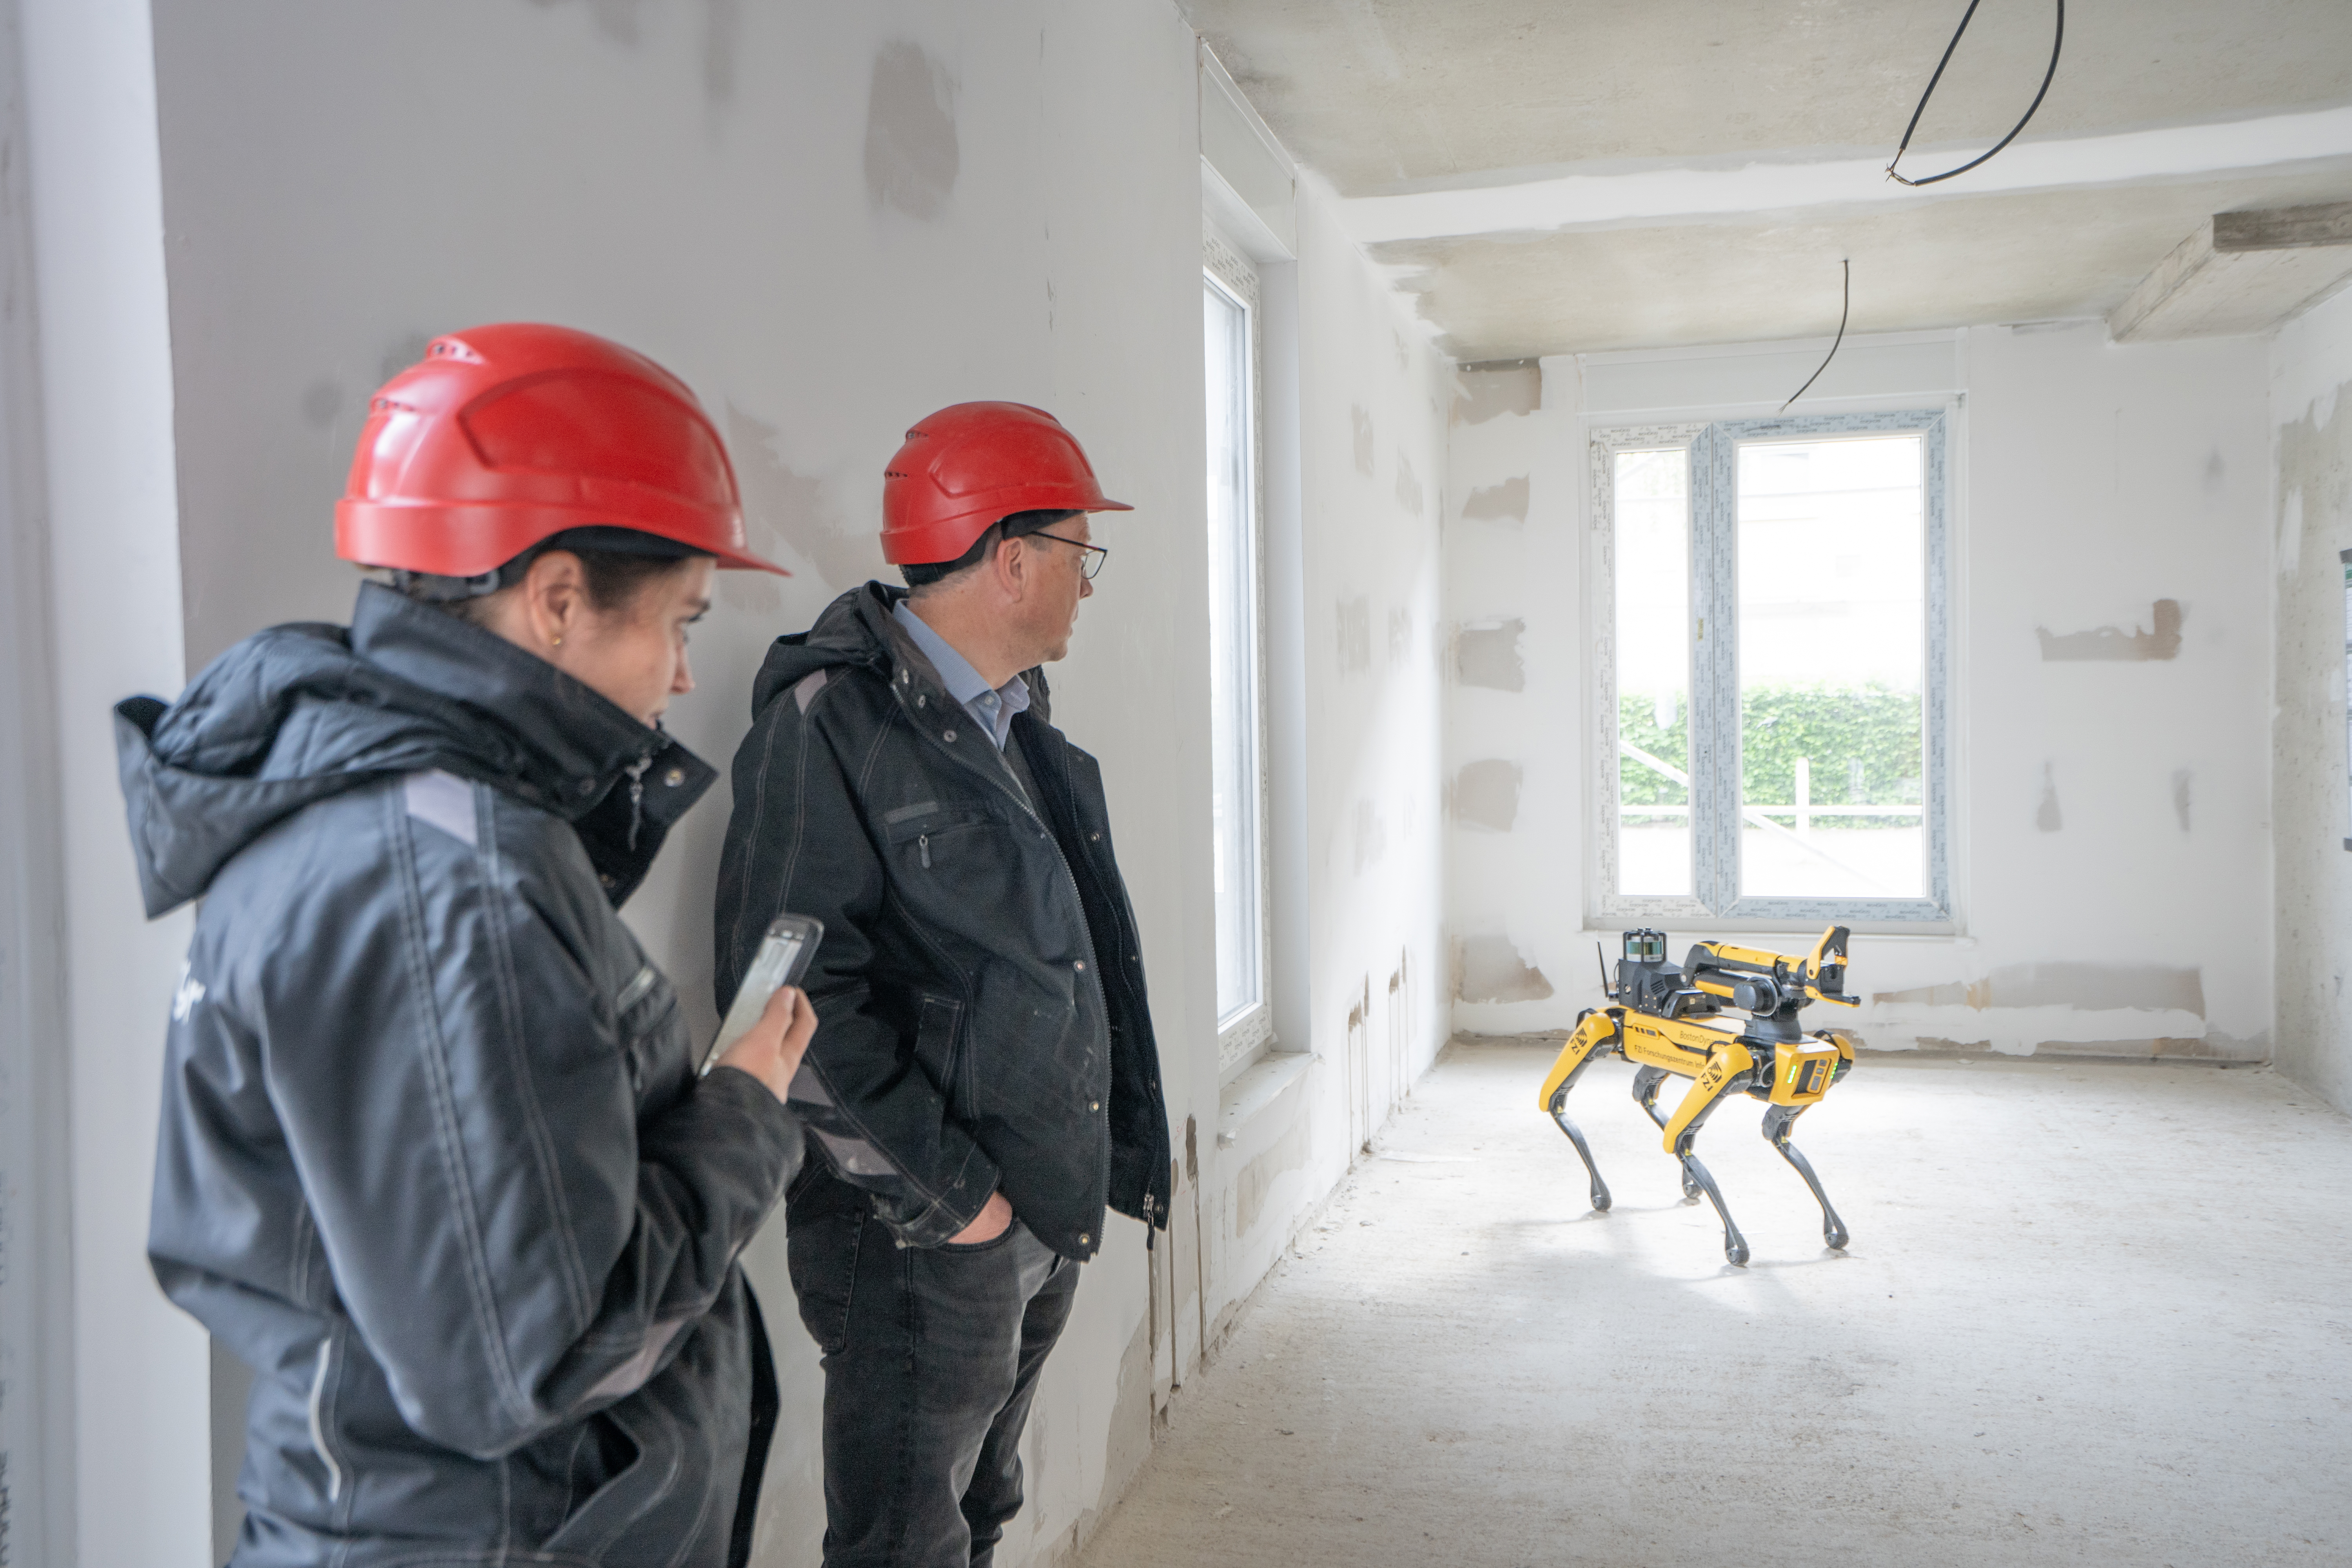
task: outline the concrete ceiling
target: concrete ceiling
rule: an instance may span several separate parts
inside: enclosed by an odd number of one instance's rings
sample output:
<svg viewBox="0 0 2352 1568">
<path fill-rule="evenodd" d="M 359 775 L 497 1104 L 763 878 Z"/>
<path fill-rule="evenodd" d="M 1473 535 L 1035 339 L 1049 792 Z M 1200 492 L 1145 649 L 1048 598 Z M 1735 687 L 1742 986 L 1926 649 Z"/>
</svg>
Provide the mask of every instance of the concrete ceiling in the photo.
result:
<svg viewBox="0 0 2352 1568">
<path fill-rule="evenodd" d="M 1826 336 L 1839 324 L 1841 258 L 1853 259 L 1853 333 L 2101 316 L 2125 298 L 2156 263 L 2214 211 L 2335 200 L 2352 190 L 2352 159 L 2288 176 L 2095 190 L 2029 192 L 1836 214 L 1769 214 L 1748 219 L 1535 235 L 1467 237 L 1387 242 L 1368 247 L 1374 259 L 1402 268 L 1401 285 L 1419 294 L 1424 315 L 1440 325 L 1439 345 L 1463 363 L 1555 353 Z"/>
<path fill-rule="evenodd" d="M 1889 155 L 1965 0 L 1183 0 L 1187 13 L 1295 158 L 1335 184 L 1375 258 L 1396 265 L 1449 350 L 1464 359 L 1822 334 L 1835 327 L 1837 260 L 1854 261 L 1854 331 L 2103 314 L 2210 213 L 2252 205 L 2352 198 L 2352 117 L 2321 115 L 2329 135 L 2302 149 L 2294 121 L 2279 121 L 2242 169 L 2192 157 L 2170 168 L 2160 132 L 2116 170 L 2039 181 L 2074 189 L 1998 189 L 2034 159 L 2056 164 L 2117 134 L 2237 122 L 2352 105 L 2352 4 L 2337 0 L 2113 0 L 2070 7 L 2064 60 L 2027 138 L 1981 172 L 1917 194 L 1885 187 L 1867 203 L 1789 201 L 1809 167 Z M 1981 149 L 2023 111 L 2047 62 L 2053 9 L 2048 0 L 1984 0 L 1917 133 L 1905 168 L 1927 174 Z M 1757 168 L 1755 211 L 1658 212 L 1580 225 L 1538 203 L 1539 219 L 1416 228 L 1403 195 L 1491 188 L 1502 215 L 1516 189 L 1655 190 L 1662 174 Z"/>
<path fill-rule="evenodd" d="M 1964 0 L 1183 0 L 1186 12 L 1286 148 L 1349 195 L 1375 195 L 1563 165 L 1855 150 L 1890 154 L 1964 6 Z M 2081 0 L 2070 12 L 2064 59 L 2032 134 L 2071 136 L 2352 103 L 2352 5 L 2332 0 Z M 1987 141 L 2008 130 L 2030 101 L 2049 58 L 2052 0 L 1983 0 L 1916 137 L 1915 150 Z"/>
</svg>

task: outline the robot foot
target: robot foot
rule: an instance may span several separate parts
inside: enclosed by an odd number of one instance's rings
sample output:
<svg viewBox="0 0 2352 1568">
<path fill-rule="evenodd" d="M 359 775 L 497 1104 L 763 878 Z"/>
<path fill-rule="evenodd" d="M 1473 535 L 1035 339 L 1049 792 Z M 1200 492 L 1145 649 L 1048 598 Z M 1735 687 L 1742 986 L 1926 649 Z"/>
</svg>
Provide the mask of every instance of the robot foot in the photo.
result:
<svg viewBox="0 0 2352 1568">
<path fill-rule="evenodd" d="M 1588 1171 L 1591 1208 L 1604 1214 L 1612 1207 L 1612 1194 L 1599 1173 L 1586 1139 L 1578 1127 L 1556 1108 L 1551 1113 L 1556 1122 L 1573 1145 Z"/>
</svg>

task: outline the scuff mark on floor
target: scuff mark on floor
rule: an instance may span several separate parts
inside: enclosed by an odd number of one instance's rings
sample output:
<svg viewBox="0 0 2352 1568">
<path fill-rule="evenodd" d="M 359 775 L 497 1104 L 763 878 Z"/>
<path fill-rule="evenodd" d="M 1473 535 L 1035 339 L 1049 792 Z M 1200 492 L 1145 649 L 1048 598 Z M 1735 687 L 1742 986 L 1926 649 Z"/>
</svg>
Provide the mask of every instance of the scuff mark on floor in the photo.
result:
<svg viewBox="0 0 2352 1568">
<path fill-rule="evenodd" d="M 1358 472 L 1368 477 L 1375 472 L 1375 434 L 1371 415 L 1361 405 L 1351 406 L 1354 463 Z"/>
</svg>

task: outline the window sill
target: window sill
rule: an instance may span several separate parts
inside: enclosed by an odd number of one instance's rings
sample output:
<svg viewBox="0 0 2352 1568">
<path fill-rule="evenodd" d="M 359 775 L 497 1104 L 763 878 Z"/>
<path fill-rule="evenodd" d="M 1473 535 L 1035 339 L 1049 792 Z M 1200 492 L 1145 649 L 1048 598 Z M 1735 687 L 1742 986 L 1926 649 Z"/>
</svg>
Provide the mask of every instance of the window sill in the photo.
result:
<svg viewBox="0 0 2352 1568">
<path fill-rule="evenodd" d="M 1970 938 L 1953 921 L 1885 921 L 1815 920 L 1786 922 L 1626 915 L 1622 925 L 1594 924 L 1598 917 L 1588 917 L 1579 934 L 1581 939 L 1608 942 L 1625 931 L 1645 926 L 1708 940 L 1718 940 L 1727 937 L 1818 938 L 1825 926 L 1833 923 L 1844 924 L 1853 936 L 1950 943 L 1969 942 Z"/>
<path fill-rule="evenodd" d="M 1234 1146 L 1245 1128 L 1304 1078 L 1314 1058 L 1309 1053 L 1298 1051 L 1272 1051 L 1241 1072 L 1222 1090 L 1216 1142 L 1219 1149 Z"/>
</svg>

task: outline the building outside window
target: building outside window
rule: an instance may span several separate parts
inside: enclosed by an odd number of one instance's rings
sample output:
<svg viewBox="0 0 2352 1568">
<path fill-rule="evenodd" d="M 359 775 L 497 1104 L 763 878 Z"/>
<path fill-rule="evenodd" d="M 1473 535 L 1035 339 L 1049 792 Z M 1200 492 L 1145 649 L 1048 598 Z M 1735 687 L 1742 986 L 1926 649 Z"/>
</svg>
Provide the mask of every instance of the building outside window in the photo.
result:
<svg viewBox="0 0 2352 1568">
<path fill-rule="evenodd" d="M 1256 275 L 1238 251 L 1210 237 L 1202 285 L 1207 474 L 1214 881 L 1221 1073 L 1244 1066 L 1271 1041 L 1265 827 L 1267 799 L 1265 761 L 1257 301 Z"/>
<path fill-rule="evenodd" d="M 1600 820 L 1589 910 L 1601 918 L 1940 922 L 1951 920 L 1946 803 L 1945 413 L 1939 410 L 1601 429 L 1591 435 L 1594 521 L 1601 545 L 1594 748 Z"/>
</svg>

